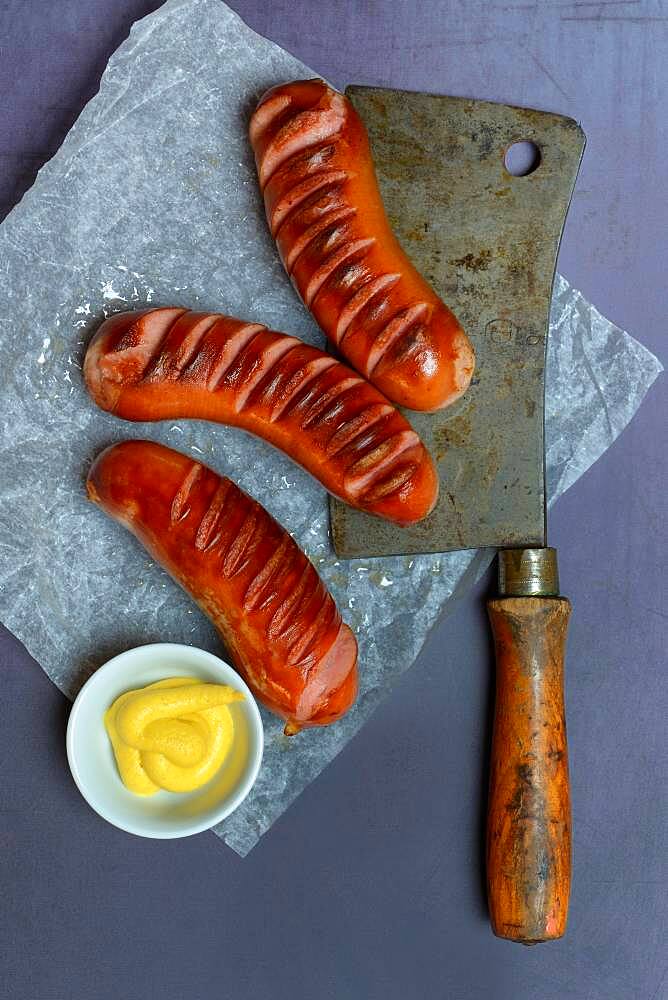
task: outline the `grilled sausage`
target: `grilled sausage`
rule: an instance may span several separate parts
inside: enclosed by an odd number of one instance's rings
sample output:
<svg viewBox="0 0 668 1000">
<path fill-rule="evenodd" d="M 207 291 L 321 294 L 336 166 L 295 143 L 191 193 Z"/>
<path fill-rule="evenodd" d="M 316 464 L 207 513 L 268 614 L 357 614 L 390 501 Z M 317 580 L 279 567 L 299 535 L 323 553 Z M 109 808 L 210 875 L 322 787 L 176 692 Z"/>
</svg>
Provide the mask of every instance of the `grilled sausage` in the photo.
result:
<svg viewBox="0 0 668 1000">
<path fill-rule="evenodd" d="M 260 436 L 282 450 L 315 476 L 329 491 L 351 505 L 403 525 L 423 519 L 432 509 L 438 496 L 438 478 L 428 452 L 405 418 L 373 387 L 334 358 L 292 337 L 224 316 L 167 308 L 116 314 L 103 323 L 87 350 L 83 371 L 89 391 L 98 406 L 128 420 L 145 421 L 191 417 L 235 425 Z"/>
<path fill-rule="evenodd" d="M 251 119 L 250 134 L 269 226 L 290 279 L 321 328 L 350 363 L 395 403 L 417 410 L 432 411 L 450 404 L 466 390 L 473 372 L 474 356 L 471 344 L 454 316 L 409 261 L 389 226 L 378 187 L 366 130 L 350 101 L 318 79 L 294 82 L 276 87 L 265 93 Z"/>
<path fill-rule="evenodd" d="M 114 445 L 102 452 L 92 466 L 87 483 L 88 497 L 132 532 L 149 552 L 197 602 L 217 627 L 235 665 L 260 701 L 287 720 L 286 732 L 329 723 L 344 715 L 355 699 L 357 687 L 357 645 L 353 633 L 343 620 L 314 567 L 288 533 L 257 503 L 232 482 L 186 456 L 156 443 L 134 440 Z"/>
</svg>

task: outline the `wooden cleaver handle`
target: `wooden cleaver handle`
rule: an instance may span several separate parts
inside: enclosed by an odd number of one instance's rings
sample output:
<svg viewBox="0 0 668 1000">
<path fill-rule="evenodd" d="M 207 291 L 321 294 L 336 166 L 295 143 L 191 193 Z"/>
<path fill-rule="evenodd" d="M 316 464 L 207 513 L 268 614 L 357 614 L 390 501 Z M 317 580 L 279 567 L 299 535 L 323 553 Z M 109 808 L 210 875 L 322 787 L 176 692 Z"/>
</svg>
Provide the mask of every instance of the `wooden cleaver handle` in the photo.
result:
<svg viewBox="0 0 668 1000">
<path fill-rule="evenodd" d="M 489 909 L 495 935 L 527 945 L 561 937 L 566 929 L 571 873 L 571 820 L 563 680 L 565 640 L 572 606 L 566 598 L 555 596 L 507 596 L 487 602 L 494 639 L 497 671 L 487 830 L 487 874 Z"/>
</svg>

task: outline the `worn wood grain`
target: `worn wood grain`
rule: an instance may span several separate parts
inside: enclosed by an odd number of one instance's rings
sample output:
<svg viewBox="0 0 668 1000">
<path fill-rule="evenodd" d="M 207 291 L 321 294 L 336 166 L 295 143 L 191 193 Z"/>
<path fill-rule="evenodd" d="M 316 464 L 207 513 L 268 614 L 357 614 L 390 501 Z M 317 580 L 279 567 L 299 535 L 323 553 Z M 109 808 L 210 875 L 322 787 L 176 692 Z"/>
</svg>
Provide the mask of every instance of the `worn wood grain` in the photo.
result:
<svg viewBox="0 0 668 1000">
<path fill-rule="evenodd" d="M 567 746 L 563 687 L 565 639 L 572 606 L 566 598 L 514 597 L 489 601 L 488 610 L 494 637 L 497 670 L 487 835 L 487 876 L 490 917 L 495 935 L 530 945 L 563 936 L 566 928 L 571 874 L 571 821 Z"/>
</svg>

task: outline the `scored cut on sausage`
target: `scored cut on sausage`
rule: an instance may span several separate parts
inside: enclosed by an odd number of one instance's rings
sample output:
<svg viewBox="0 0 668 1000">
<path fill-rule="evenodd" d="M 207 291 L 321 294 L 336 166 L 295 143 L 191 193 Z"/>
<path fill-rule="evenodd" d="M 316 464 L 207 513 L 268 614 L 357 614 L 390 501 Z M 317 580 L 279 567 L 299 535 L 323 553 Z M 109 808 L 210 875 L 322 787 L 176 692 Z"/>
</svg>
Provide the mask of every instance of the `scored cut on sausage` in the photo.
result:
<svg viewBox="0 0 668 1000">
<path fill-rule="evenodd" d="M 135 440 L 110 446 L 97 457 L 87 478 L 88 497 L 132 532 L 156 560 L 190 594 L 218 629 L 232 660 L 257 698 L 286 721 L 286 733 L 293 733 L 302 728 L 329 724 L 344 715 L 354 701 L 357 690 L 357 643 L 312 564 L 286 530 L 266 510 L 231 481 L 185 455 L 157 443 Z"/>
<path fill-rule="evenodd" d="M 430 455 L 408 421 L 376 388 L 331 356 L 291 336 L 218 314 L 191 312 L 181 308 L 164 308 L 115 314 L 101 325 L 85 354 L 84 375 L 89 392 L 97 405 L 124 419 L 140 421 L 187 418 L 210 420 L 243 428 L 278 447 L 318 479 L 327 490 L 353 506 L 403 526 L 421 520 L 431 512 L 438 497 L 438 478 Z"/>
<path fill-rule="evenodd" d="M 474 368 L 474 353 L 469 340 L 454 315 L 413 266 L 391 230 L 380 195 L 365 126 L 349 100 L 317 78 L 280 85 L 265 93 L 251 119 L 249 133 L 255 156 L 269 226 L 286 269 L 301 298 L 330 340 L 355 368 L 378 387 L 393 402 L 417 410 L 432 411 L 451 404 L 468 388 Z"/>
</svg>

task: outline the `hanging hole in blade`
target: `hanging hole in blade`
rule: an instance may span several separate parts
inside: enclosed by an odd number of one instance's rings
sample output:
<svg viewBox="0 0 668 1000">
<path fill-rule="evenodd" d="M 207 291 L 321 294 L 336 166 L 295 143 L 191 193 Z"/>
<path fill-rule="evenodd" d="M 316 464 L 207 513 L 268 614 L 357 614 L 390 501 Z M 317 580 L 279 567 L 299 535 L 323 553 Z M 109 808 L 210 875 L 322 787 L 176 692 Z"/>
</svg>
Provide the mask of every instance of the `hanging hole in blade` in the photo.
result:
<svg viewBox="0 0 668 1000">
<path fill-rule="evenodd" d="M 504 166 L 508 173 L 516 177 L 524 177 L 534 172 L 539 166 L 541 162 L 541 153 L 539 148 L 534 142 L 521 140 L 513 143 L 506 149 L 504 157 Z"/>
</svg>

